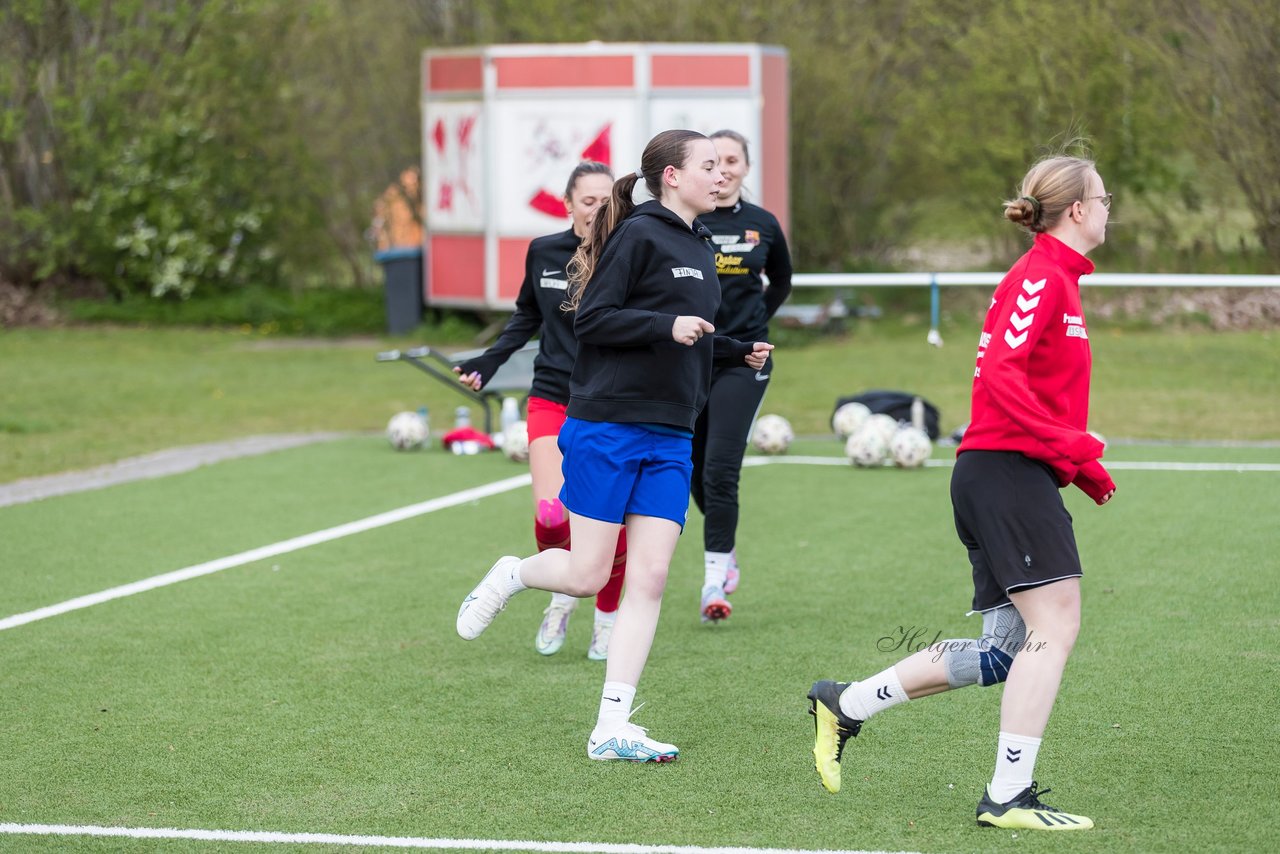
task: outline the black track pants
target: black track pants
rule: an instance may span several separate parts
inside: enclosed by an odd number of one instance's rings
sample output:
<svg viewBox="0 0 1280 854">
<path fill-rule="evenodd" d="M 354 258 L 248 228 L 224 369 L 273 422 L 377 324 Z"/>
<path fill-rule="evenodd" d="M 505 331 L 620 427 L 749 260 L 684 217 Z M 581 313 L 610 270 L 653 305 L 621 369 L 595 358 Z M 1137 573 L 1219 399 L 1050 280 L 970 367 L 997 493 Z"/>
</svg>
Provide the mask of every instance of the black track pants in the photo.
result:
<svg viewBox="0 0 1280 854">
<path fill-rule="evenodd" d="M 704 546 L 706 551 L 729 552 L 734 548 L 739 514 L 738 493 L 741 466 L 749 431 L 764 395 L 773 366 L 771 358 L 760 372 L 745 366 L 717 369 L 713 374 L 709 398 L 696 424 L 692 448 L 693 468 L 691 489 L 693 500 L 705 517 Z"/>
</svg>

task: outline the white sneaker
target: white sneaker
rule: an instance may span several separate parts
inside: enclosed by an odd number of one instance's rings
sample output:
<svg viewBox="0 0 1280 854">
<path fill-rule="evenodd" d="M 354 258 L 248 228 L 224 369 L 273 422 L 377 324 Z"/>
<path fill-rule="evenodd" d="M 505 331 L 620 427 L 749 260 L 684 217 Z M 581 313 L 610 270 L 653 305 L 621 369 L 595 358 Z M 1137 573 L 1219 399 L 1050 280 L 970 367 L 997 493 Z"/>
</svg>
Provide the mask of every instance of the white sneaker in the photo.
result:
<svg viewBox="0 0 1280 854">
<path fill-rule="evenodd" d="M 520 558 L 512 556 L 503 556 L 497 561 L 480 582 L 463 601 L 458 612 L 456 627 L 458 634 L 464 639 L 469 640 L 477 638 L 506 606 L 511 597 L 504 577 L 512 570 L 512 562 L 519 562 Z"/>
<path fill-rule="evenodd" d="M 607 730 L 598 726 L 590 735 L 587 747 L 588 757 L 595 760 L 621 760 L 639 762 L 668 762 L 677 759 L 679 751 L 676 746 L 660 742 L 648 737 L 645 729 L 629 722 L 626 722 L 615 728 Z"/>
<path fill-rule="evenodd" d="M 605 661 L 608 657 L 608 649 L 615 620 L 602 621 L 597 619 L 594 624 L 592 639 L 587 654 L 588 659 L 596 661 Z"/>
<path fill-rule="evenodd" d="M 736 560 L 736 549 L 730 552 L 730 562 L 726 574 L 726 578 L 723 589 L 725 594 L 729 595 L 735 592 L 738 586 L 740 577 L 740 570 Z"/>
<path fill-rule="evenodd" d="M 718 622 L 729 617 L 732 612 L 732 607 L 728 601 L 723 587 L 716 585 L 709 585 L 703 588 L 701 598 L 701 619 L 702 623 L 713 622 Z"/>
<path fill-rule="evenodd" d="M 566 602 L 559 600 L 553 595 L 550 604 L 544 611 L 544 618 L 535 637 L 535 648 L 540 654 L 548 656 L 557 653 L 564 643 L 569 619 L 578 603 L 577 598 Z"/>
</svg>

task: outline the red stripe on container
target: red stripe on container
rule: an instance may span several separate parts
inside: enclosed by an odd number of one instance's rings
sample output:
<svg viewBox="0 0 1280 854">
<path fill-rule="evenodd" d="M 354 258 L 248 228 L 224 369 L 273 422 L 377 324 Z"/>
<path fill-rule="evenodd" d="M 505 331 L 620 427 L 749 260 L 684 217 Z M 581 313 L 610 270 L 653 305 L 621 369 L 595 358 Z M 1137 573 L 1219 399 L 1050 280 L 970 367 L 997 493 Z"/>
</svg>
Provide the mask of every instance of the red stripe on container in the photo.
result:
<svg viewBox="0 0 1280 854">
<path fill-rule="evenodd" d="M 483 65 L 480 57 L 441 57 L 428 57 L 427 68 L 426 90 L 432 92 L 481 90 L 483 86 Z"/>
<path fill-rule="evenodd" d="M 429 272 L 427 291 L 428 304 L 432 298 L 463 297 L 480 301 L 484 299 L 485 273 L 484 254 L 484 237 L 479 235 L 456 235 L 434 234 L 429 237 L 427 252 L 427 265 Z"/>
<path fill-rule="evenodd" d="M 679 88 L 702 87 L 745 88 L 751 84 L 749 57 L 745 55 L 725 54 L 702 55 L 688 54 L 653 55 L 651 62 L 651 79 L 653 88 Z"/>
<path fill-rule="evenodd" d="M 634 85 L 634 59 L 628 55 L 605 56 L 507 57 L 495 59 L 498 89 L 538 88 L 579 88 L 630 87 Z"/>
</svg>

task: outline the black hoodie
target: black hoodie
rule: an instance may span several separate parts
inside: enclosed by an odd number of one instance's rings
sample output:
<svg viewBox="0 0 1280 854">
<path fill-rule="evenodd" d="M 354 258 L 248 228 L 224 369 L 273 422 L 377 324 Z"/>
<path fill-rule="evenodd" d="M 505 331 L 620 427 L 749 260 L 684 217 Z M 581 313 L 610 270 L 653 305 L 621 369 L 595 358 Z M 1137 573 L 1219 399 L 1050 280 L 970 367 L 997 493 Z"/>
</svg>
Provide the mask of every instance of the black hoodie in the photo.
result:
<svg viewBox="0 0 1280 854">
<path fill-rule="evenodd" d="M 463 375 L 479 371 L 485 385 L 501 366 L 536 334 L 540 334 L 539 352 L 535 358 L 531 395 L 565 405 L 569 399 L 569 379 L 576 352 L 572 315 L 561 309 L 567 295 L 567 265 L 581 241 L 571 228 L 563 232 L 533 239 L 526 254 L 525 273 L 516 302 L 516 309 L 497 341 L 481 355 L 459 364 Z"/>
<path fill-rule="evenodd" d="M 735 205 L 719 208 L 698 218 L 712 232 L 717 254 L 717 264 L 722 291 L 722 303 L 713 323 L 724 334 L 752 341 L 768 341 L 768 322 L 790 294 L 792 271 L 789 248 L 777 218 L 761 207 L 739 200 Z M 763 285 L 762 272 L 768 275 L 770 283 L 767 289 Z"/>
<path fill-rule="evenodd" d="M 710 232 L 695 219 L 691 229 L 678 215 L 654 200 L 639 205 L 610 235 L 583 292 L 573 325 L 579 346 L 570 382 L 569 416 L 587 421 L 660 424 L 691 431 L 708 395 L 712 365 L 740 362 L 753 351 L 752 345 L 721 336 L 704 336 L 691 347 L 674 341 L 672 334 L 676 316 L 689 315 L 709 320 L 716 315 L 721 296 Z"/>
</svg>

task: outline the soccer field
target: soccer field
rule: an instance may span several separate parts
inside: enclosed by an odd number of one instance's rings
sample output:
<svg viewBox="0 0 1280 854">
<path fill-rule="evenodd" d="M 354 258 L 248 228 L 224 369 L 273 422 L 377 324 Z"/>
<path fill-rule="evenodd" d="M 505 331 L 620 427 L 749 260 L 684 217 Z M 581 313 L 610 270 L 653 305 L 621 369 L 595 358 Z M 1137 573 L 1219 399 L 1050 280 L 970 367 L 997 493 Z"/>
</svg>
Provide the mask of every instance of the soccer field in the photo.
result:
<svg viewBox="0 0 1280 854">
<path fill-rule="evenodd" d="M 1106 456 L 1120 491 L 1104 509 L 1068 491 L 1085 569 L 1083 628 L 1036 766 L 1051 803 L 1095 818 L 1093 833 L 1040 835 L 975 827 L 973 810 L 992 768 L 1000 689 L 972 689 L 910 703 L 873 719 L 845 751 L 843 792 L 827 795 L 813 771 L 806 690 L 815 678 L 852 678 L 883 669 L 905 653 L 896 640 L 974 637 L 981 625 L 968 611 L 968 566 L 949 517 L 949 448 L 923 470 L 857 470 L 838 463 L 836 442 L 798 441 L 787 458 L 755 458 L 744 472 L 739 554 L 745 571 L 731 620 L 714 627 L 698 622 L 702 526 L 695 510 L 678 550 L 635 721 L 681 747 L 680 761 L 662 767 L 589 762 L 584 743 L 595 717 L 603 666 L 584 657 L 591 625 L 586 607 L 573 618 L 564 651 L 544 659 L 531 644 L 547 597 L 536 590 L 519 596 L 481 639 L 467 644 L 453 633 L 458 603 L 497 555 L 533 549 L 526 470 L 496 455 L 393 454 L 380 438 L 350 438 L 212 465 L 183 474 L 0 508 L 4 590 L 0 603 L 0 851 L 335 851 L 389 846 L 551 851 L 760 849 L 910 851 L 1266 851 L 1280 847 L 1272 809 L 1280 730 L 1275 709 L 1280 640 L 1276 519 L 1280 508 L 1280 448 L 1114 444 Z"/>
</svg>

